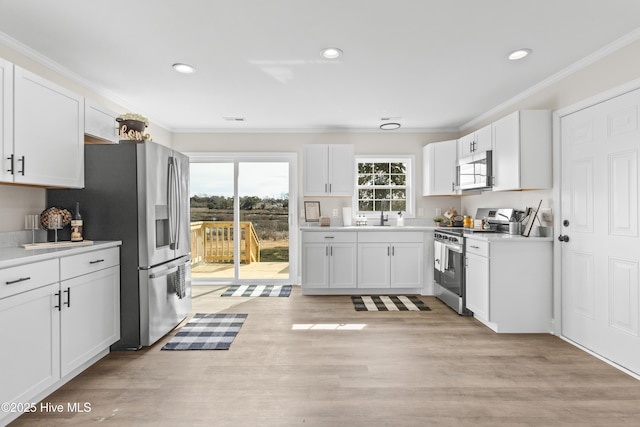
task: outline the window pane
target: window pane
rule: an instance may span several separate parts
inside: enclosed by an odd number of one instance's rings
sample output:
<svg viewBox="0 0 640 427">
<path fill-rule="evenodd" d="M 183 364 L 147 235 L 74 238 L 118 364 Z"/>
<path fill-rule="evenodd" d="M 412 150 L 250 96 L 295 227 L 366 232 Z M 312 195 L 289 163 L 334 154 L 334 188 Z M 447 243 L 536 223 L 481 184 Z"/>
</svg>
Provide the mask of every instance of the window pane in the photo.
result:
<svg viewBox="0 0 640 427">
<path fill-rule="evenodd" d="M 401 200 L 406 200 L 406 190 L 404 189 L 393 189 L 392 192 L 392 199 L 396 200 L 403 199 Z"/>
<path fill-rule="evenodd" d="M 359 200 L 358 205 L 358 210 L 361 211 L 372 211 L 373 209 L 373 201 Z"/>
<path fill-rule="evenodd" d="M 403 175 L 393 174 L 390 179 L 391 181 L 391 185 L 400 186 L 405 186 L 406 184 L 406 175 Z"/>
<path fill-rule="evenodd" d="M 374 176 L 370 174 L 364 174 L 358 176 L 358 185 L 363 186 L 370 186 L 374 184 Z"/>
<path fill-rule="evenodd" d="M 384 185 L 389 185 L 390 183 L 390 177 L 389 175 L 377 174 L 375 177 L 375 185 L 379 185 L 377 186 Z"/>
<path fill-rule="evenodd" d="M 378 200 L 385 200 L 390 198 L 390 190 L 388 189 L 376 189 L 375 192 L 375 199 Z"/>
<path fill-rule="evenodd" d="M 397 201 L 392 201 L 392 206 L 391 211 L 406 211 L 406 202 L 403 200 L 399 200 Z"/>
<path fill-rule="evenodd" d="M 395 174 L 405 174 L 406 172 L 406 163 L 402 162 L 398 163 L 391 163 L 390 168 L 390 173 Z"/>
<path fill-rule="evenodd" d="M 358 173 L 361 174 L 372 174 L 373 172 L 373 164 L 371 163 L 358 163 Z"/>
<path fill-rule="evenodd" d="M 390 172 L 390 164 L 388 163 L 374 163 L 374 173 L 379 174 L 389 174 Z"/>
</svg>

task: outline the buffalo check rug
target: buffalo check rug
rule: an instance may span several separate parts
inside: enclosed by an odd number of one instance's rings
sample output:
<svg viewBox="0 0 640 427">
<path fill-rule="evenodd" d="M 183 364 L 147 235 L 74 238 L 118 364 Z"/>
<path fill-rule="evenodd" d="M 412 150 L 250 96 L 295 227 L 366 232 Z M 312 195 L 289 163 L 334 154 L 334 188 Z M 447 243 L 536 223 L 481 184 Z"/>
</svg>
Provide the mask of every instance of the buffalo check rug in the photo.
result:
<svg viewBox="0 0 640 427">
<path fill-rule="evenodd" d="M 171 340 L 162 347 L 162 350 L 228 350 L 231 344 L 238 333 L 248 314 L 204 314 L 198 313 L 181 328 Z"/>
<path fill-rule="evenodd" d="M 220 297 L 289 297 L 291 292 L 292 286 L 290 285 L 232 285 Z"/>
<path fill-rule="evenodd" d="M 421 300 L 415 296 L 351 296 L 356 311 L 430 311 L 431 309 Z"/>
</svg>

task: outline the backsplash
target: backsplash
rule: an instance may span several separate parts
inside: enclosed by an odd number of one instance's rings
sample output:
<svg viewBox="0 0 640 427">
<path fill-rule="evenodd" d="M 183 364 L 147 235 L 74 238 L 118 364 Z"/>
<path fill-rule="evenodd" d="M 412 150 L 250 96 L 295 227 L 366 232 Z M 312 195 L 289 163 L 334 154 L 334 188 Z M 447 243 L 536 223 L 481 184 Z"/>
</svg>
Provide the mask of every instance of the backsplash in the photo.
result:
<svg viewBox="0 0 640 427">
<path fill-rule="evenodd" d="M 32 232 L 29 230 L 25 231 L 4 232 L 0 233 L 0 248 L 15 247 L 22 245 L 20 244 L 32 243 Z M 35 242 L 47 242 L 47 234 L 46 230 L 35 230 Z"/>
</svg>

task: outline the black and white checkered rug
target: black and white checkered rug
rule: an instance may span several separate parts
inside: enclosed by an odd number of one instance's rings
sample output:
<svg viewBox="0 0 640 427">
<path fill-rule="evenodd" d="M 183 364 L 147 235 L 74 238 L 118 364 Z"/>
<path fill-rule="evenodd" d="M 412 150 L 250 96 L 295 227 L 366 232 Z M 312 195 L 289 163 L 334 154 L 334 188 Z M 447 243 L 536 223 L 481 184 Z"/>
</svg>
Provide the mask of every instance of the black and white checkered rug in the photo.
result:
<svg viewBox="0 0 640 427">
<path fill-rule="evenodd" d="M 221 296 L 224 297 L 289 297 L 291 292 L 292 286 L 290 285 L 234 285 L 229 287 Z"/>
<path fill-rule="evenodd" d="M 431 309 L 421 300 L 416 296 L 351 296 L 356 311 L 430 311 Z"/>
<path fill-rule="evenodd" d="M 163 346 L 161 350 L 228 350 L 232 342 L 238 333 L 248 314 L 204 314 L 198 313 L 185 325 L 181 328 L 171 340 Z"/>
</svg>

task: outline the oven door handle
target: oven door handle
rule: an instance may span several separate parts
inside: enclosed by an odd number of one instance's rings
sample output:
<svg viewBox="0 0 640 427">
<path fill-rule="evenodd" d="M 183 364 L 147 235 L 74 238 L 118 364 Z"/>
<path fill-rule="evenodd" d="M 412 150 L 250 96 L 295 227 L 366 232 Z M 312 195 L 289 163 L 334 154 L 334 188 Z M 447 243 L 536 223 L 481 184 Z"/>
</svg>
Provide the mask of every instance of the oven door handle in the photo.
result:
<svg viewBox="0 0 640 427">
<path fill-rule="evenodd" d="M 445 250 L 450 250 L 454 252 L 462 254 L 463 252 L 462 248 L 455 246 L 447 245 L 445 244 L 444 246 Z"/>
</svg>

